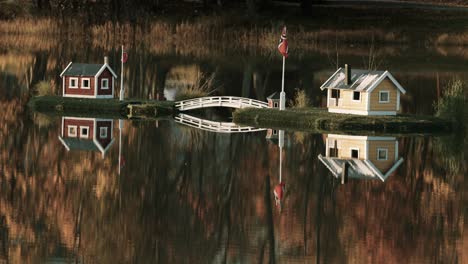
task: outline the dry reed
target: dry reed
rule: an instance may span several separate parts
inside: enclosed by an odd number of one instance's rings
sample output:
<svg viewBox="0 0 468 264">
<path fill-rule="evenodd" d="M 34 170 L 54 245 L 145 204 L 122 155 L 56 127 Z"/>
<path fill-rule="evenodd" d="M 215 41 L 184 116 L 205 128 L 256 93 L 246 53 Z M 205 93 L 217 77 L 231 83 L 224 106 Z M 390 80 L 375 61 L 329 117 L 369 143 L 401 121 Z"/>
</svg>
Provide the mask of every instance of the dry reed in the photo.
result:
<svg viewBox="0 0 468 264">
<path fill-rule="evenodd" d="M 242 26 L 238 27 L 232 26 L 227 18 L 215 17 L 197 19 L 197 21 L 184 21 L 172 23 L 159 20 L 153 21 L 144 26 L 127 23 L 116 23 L 108 22 L 83 29 L 67 26 L 67 23 L 60 25 L 57 20 L 46 18 L 37 20 L 26 18 L 0 22 L 0 33 L 22 35 L 46 36 L 62 34 L 72 35 L 76 38 L 84 38 L 90 35 L 95 46 L 115 47 L 121 44 L 130 45 L 139 45 L 143 43 L 149 44 L 149 49 L 157 54 L 170 52 L 182 55 L 199 56 L 206 56 L 214 51 L 222 53 L 233 49 L 268 55 L 276 52 L 274 43 L 278 43 L 279 27 L 269 26 L 262 27 L 252 26 Z M 301 25 L 290 29 L 288 36 L 291 40 L 290 52 L 298 54 L 315 50 L 329 44 L 331 40 L 343 43 L 368 43 L 369 36 L 373 36 L 376 42 L 395 43 L 402 43 L 407 42 L 407 38 L 399 33 L 373 29 L 365 30 L 308 30 Z M 68 23 L 72 25 L 76 23 Z"/>
<path fill-rule="evenodd" d="M 290 102 L 291 107 L 296 108 L 301 108 L 308 107 L 310 103 L 310 101 L 305 91 L 305 90 L 296 89 L 296 92 L 294 97 Z"/>
<path fill-rule="evenodd" d="M 200 74 L 192 85 L 185 87 L 177 93 L 176 97 L 176 101 L 189 99 L 207 96 L 208 95 L 215 90 L 214 85 L 214 79 L 215 75 L 213 74 L 209 76 L 208 77 L 203 74 Z"/>
<path fill-rule="evenodd" d="M 27 18 L 20 18 L 13 20 L 1 21 L 0 26 L 0 33 L 7 34 L 54 34 L 58 33 L 59 25 L 56 19 L 46 18 L 37 19 Z"/>
</svg>

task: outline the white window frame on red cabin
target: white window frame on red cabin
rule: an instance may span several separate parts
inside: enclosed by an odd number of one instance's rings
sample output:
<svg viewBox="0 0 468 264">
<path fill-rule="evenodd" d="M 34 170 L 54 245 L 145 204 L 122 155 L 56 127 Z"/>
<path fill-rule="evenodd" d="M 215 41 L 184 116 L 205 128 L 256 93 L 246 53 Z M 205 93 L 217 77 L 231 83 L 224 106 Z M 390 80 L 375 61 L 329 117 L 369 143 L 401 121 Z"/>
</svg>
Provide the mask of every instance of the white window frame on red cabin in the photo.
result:
<svg viewBox="0 0 468 264">
<path fill-rule="evenodd" d="M 77 126 L 75 125 L 69 125 L 68 128 L 68 137 L 76 137 L 77 135 Z M 74 133 L 71 133 L 71 128 L 74 128 Z"/>
<path fill-rule="evenodd" d="M 69 80 L 69 88 L 74 89 L 78 89 L 78 78 L 76 77 L 70 77 Z M 74 81 L 75 82 L 75 86 L 72 86 L 72 82 Z"/>
<path fill-rule="evenodd" d="M 81 81 L 81 89 L 90 89 L 91 87 L 91 85 L 90 78 L 82 78 Z M 84 85 L 84 81 L 88 81 L 88 85 L 86 88 Z"/>
<path fill-rule="evenodd" d="M 102 138 L 107 138 L 108 132 L 108 128 L 106 127 L 100 127 L 99 137 Z"/>
<path fill-rule="evenodd" d="M 89 138 L 89 126 L 80 126 L 80 138 Z M 86 131 L 86 135 L 84 135 L 83 130 L 84 129 L 86 129 L 87 133 Z"/>
<path fill-rule="evenodd" d="M 109 88 L 109 79 L 107 78 L 102 78 L 101 81 L 101 89 L 106 90 L 110 89 Z M 104 82 L 106 82 L 106 86 L 104 86 Z"/>
</svg>

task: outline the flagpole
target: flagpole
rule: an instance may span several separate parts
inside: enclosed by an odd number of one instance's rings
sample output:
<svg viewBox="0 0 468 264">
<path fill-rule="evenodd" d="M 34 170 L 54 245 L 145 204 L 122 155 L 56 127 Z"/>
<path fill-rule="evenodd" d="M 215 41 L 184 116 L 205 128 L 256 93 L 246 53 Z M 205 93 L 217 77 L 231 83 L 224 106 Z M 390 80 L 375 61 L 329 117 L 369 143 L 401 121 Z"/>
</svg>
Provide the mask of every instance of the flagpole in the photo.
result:
<svg viewBox="0 0 468 264">
<path fill-rule="evenodd" d="M 285 62 L 286 58 L 287 57 L 283 56 L 283 60 L 282 75 L 282 89 L 280 95 L 280 110 L 284 110 L 285 108 L 285 104 L 286 96 L 284 90 L 285 72 Z"/>
<path fill-rule="evenodd" d="M 124 51 L 124 47 L 122 44 L 121 57 L 121 78 L 120 93 L 119 100 L 122 101 L 124 100 L 124 83 L 123 79 L 124 71 L 123 69 L 124 65 L 123 56 Z"/>
</svg>

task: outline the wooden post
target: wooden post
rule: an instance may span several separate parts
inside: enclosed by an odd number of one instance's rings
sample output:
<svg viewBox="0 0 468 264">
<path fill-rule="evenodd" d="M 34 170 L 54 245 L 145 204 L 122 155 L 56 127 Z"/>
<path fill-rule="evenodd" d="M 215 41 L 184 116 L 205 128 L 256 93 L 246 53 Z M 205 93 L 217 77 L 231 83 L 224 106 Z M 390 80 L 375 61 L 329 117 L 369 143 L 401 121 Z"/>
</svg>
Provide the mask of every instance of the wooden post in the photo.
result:
<svg viewBox="0 0 468 264">
<path fill-rule="evenodd" d="M 341 182 L 341 184 L 343 184 L 347 183 L 348 179 L 349 162 L 348 164 L 348 162 L 344 162 L 342 165 Z"/>
</svg>

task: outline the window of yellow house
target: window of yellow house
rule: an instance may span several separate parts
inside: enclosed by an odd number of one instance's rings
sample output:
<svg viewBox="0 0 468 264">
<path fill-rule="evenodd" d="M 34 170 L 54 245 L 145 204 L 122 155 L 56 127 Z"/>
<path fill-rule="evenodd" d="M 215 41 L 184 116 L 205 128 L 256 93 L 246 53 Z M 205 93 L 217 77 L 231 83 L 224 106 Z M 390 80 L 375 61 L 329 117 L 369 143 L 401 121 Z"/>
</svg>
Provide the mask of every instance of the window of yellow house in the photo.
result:
<svg viewBox="0 0 468 264">
<path fill-rule="evenodd" d="M 379 94 L 379 103 L 388 103 L 390 98 L 390 92 L 388 91 L 380 91 Z"/>
</svg>

